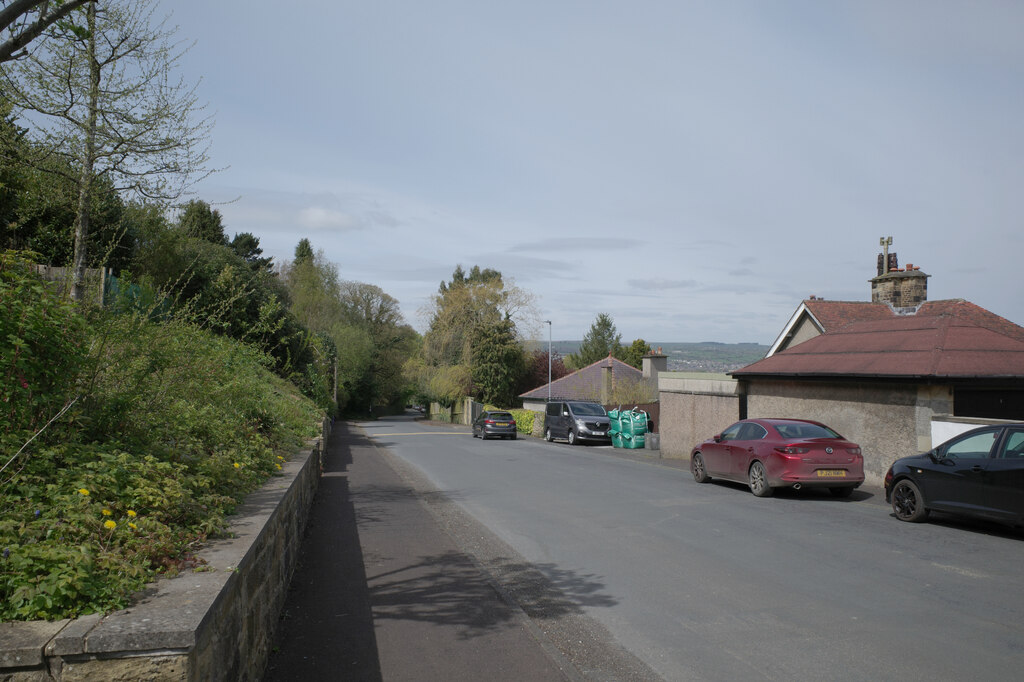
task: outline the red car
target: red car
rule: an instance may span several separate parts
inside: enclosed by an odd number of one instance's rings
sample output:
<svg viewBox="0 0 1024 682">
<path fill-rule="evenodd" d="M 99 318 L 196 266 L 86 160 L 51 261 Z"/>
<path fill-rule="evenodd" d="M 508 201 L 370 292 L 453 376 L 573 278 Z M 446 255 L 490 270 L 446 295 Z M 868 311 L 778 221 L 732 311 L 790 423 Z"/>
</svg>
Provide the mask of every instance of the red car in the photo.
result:
<svg viewBox="0 0 1024 682">
<path fill-rule="evenodd" d="M 695 447 L 691 454 L 691 471 L 697 483 L 704 483 L 714 477 L 748 484 L 752 493 L 760 497 L 770 496 L 775 488 L 787 487 L 795 489 L 814 487 L 827 488 L 835 497 L 846 497 L 864 481 L 863 460 L 860 447 L 825 425 L 814 421 L 791 419 L 747 419 L 733 424 L 721 433 Z"/>
</svg>

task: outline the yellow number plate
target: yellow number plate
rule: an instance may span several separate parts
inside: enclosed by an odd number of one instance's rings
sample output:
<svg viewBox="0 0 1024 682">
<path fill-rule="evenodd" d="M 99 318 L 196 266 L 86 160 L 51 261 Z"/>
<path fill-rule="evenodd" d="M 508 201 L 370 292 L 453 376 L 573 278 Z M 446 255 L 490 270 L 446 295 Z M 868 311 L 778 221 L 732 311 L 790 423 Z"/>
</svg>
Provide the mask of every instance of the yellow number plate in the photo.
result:
<svg viewBox="0 0 1024 682">
<path fill-rule="evenodd" d="M 505 427 L 503 426 L 508 426 L 508 423 L 504 422 L 497 422 L 496 421 L 495 426 Z"/>
<path fill-rule="evenodd" d="M 846 476 L 846 470 L 817 470 L 817 476 L 823 478 L 842 478 Z"/>
</svg>

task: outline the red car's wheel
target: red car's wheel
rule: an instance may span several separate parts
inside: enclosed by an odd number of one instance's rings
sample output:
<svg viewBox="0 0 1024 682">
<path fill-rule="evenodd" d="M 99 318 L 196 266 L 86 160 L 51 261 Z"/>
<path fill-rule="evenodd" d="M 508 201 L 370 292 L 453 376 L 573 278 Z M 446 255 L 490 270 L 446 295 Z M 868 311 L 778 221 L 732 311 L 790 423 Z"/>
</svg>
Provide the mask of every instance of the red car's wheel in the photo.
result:
<svg viewBox="0 0 1024 682">
<path fill-rule="evenodd" d="M 704 483 L 710 481 L 710 476 L 708 476 L 702 454 L 698 452 L 694 454 L 691 463 L 691 467 L 694 478 L 697 483 Z"/>
<path fill-rule="evenodd" d="M 755 496 L 762 497 L 768 497 L 773 494 L 773 490 L 767 480 L 767 475 L 763 464 L 759 461 L 755 461 L 750 467 L 748 474 L 748 479 L 750 490 Z"/>
</svg>

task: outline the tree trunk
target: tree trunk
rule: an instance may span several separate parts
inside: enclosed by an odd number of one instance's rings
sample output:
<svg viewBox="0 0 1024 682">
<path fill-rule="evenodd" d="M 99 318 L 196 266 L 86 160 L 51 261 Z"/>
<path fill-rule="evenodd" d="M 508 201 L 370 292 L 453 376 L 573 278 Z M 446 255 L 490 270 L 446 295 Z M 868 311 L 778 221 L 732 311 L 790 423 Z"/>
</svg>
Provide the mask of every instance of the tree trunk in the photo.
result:
<svg viewBox="0 0 1024 682">
<path fill-rule="evenodd" d="M 88 120 L 83 142 L 78 204 L 74 227 L 75 236 L 73 264 L 74 271 L 71 298 L 76 301 L 82 301 L 84 297 L 84 282 L 87 254 L 87 246 L 90 224 L 90 214 L 91 194 L 96 153 L 95 144 L 98 113 L 100 77 L 100 67 L 97 61 L 95 37 L 96 29 L 96 10 L 95 3 L 90 3 L 87 12 L 87 18 L 89 35 L 88 50 L 90 81 Z"/>
</svg>

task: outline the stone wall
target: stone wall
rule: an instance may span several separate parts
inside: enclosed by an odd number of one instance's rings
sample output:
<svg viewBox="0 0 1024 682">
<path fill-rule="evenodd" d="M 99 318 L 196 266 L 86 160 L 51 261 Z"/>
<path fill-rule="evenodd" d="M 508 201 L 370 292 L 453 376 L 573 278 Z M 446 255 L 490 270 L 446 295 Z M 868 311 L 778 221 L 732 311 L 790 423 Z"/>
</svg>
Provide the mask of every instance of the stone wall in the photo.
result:
<svg viewBox="0 0 1024 682">
<path fill-rule="evenodd" d="M 880 486 L 886 471 L 895 459 L 931 449 L 931 423 L 935 415 L 952 413 L 952 392 L 948 387 L 921 385 L 911 383 L 829 382 L 794 381 L 759 379 L 748 384 L 748 417 L 804 418 L 823 422 L 862 447 L 866 483 Z"/>
<path fill-rule="evenodd" d="M 304 529 L 318 484 L 331 422 L 324 421 L 321 437 L 283 466 L 282 475 L 276 476 L 240 505 L 229 526 L 227 538 L 210 542 L 198 555 L 207 562 L 199 568 L 152 584 L 136 597 L 132 607 L 103 616 L 93 615 L 73 620 L 0 624 L 0 679 L 4 682 L 57 682 L 142 680 L 159 681 L 258 680 L 263 674 L 276 625 L 296 563 Z"/>
<path fill-rule="evenodd" d="M 723 375 L 666 372 L 659 375 L 659 399 L 660 409 L 659 426 L 661 456 L 665 458 L 688 458 L 693 446 L 720 432 L 740 418 L 741 395 L 738 382 Z"/>
</svg>

